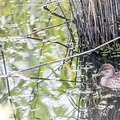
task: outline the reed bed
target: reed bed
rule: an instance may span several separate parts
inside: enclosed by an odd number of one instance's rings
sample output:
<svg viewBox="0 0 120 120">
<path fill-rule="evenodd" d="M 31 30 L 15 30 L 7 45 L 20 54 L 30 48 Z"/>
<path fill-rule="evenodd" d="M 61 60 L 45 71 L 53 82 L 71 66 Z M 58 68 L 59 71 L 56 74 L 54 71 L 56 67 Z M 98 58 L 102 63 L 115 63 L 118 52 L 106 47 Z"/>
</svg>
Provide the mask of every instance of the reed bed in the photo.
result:
<svg viewBox="0 0 120 120">
<path fill-rule="evenodd" d="M 117 37 L 120 35 L 120 31 L 119 27 L 120 23 L 120 1 L 116 0 L 69 0 L 71 9 L 72 17 L 73 15 L 74 22 L 76 26 L 77 34 L 79 39 L 78 41 L 79 45 L 79 49 L 81 52 L 84 45 L 84 48 L 89 48 L 87 49 L 93 48 L 106 42 L 111 40 L 112 39 Z"/>
</svg>

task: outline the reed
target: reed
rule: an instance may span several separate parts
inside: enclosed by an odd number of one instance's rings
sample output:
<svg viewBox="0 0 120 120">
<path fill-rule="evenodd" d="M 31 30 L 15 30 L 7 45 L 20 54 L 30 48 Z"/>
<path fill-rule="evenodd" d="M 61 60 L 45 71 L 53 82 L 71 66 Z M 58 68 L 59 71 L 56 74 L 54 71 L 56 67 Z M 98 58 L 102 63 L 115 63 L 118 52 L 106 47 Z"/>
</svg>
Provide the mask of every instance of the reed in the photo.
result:
<svg viewBox="0 0 120 120">
<path fill-rule="evenodd" d="M 94 48 L 99 45 L 109 41 L 114 38 L 118 37 L 120 35 L 120 31 L 119 27 L 120 23 L 120 1 L 116 0 L 69 0 L 71 9 L 71 11 L 76 28 L 78 37 L 80 39 L 78 40 L 79 46 L 79 51 L 84 51 L 85 47 L 87 49 Z"/>
</svg>

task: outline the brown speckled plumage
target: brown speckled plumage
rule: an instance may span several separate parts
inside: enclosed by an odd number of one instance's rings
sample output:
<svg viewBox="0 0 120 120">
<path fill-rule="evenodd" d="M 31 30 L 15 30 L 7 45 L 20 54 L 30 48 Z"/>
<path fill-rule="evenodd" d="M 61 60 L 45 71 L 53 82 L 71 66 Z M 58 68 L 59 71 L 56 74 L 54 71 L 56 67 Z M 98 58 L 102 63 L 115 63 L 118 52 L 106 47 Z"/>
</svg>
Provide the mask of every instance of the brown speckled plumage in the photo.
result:
<svg viewBox="0 0 120 120">
<path fill-rule="evenodd" d="M 116 88 L 120 88 L 120 71 L 116 72 L 115 73 L 115 68 L 110 64 L 103 64 L 99 70 L 98 74 L 95 76 L 100 76 L 101 77 L 100 82 L 101 86 L 103 86 L 109 88 L 114 88 L 112 89 Z"/>
</svg>

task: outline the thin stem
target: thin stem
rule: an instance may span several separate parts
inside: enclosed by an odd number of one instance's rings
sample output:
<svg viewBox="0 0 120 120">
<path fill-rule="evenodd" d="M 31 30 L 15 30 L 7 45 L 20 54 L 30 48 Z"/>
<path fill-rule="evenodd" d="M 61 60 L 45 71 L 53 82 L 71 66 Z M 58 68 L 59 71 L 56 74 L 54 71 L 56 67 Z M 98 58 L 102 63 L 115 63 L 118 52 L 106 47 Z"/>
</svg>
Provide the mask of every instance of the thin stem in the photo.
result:
<svg viewBox="0 0 120 120">
<path fill-rule="evenodd" d="M 2 51 L 2 46 L 0 46 L 1 48 L 1 52 L 3 60 L 4 70 L 5 70 L 5 74 L 7 74 L 6 64 L 3 50 Z M 9 81 L 7 75 L 5 78 L 7 83 L 8 94 L 9 98 L 11 95 Z M 16 120 L 16 116 L 13 108 L 13 104 L 12 99 L 9 99 L 11 106 L 13 110 L 13 115 L 15 119 Z"/>
</svg>

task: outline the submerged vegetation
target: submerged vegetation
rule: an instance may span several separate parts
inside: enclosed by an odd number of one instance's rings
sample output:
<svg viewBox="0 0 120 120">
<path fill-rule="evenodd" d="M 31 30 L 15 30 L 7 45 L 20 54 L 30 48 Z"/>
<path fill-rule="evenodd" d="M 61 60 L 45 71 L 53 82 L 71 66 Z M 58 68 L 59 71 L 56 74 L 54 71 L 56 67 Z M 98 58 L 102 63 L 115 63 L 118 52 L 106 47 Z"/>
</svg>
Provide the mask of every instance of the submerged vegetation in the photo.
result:
<svg viewBox="0 0 120 120">
<path fill-rule="evenodd" d="M 92 83 L 91 76 L 95 73 L 97 68 L 103 63 L 108 62 L 119 68 L 118 64 L 120 61 L 120 38 L 116 39 L 116 41 L 108 42 L 120 36 L 120 0 L 49 0 L 51 1 L 41 0 L 30 1 L 22 0 L 21 1 L 15 0 L 10 0 L 6 1 L 2 0 L 0 3 L 0 38 L 1 58 L 0 62 L 1 64 L 0 69 L 1 73 L 0 86 L 0 101 L 1 105 L 0 108 L 3 112 L 8 105 L 10 112 L 10 118 L 17 120 L 35 120 L 39 119 L 44 120 L 58 120 L 62 119 L 67 120 L 71 120 L 75 119 L 80 120 L 89 118 L 89 109 L 92 102 L 91 95 Z M 104 46 L 96 50 L 97 47 L 106 43 L 107 42 L 109 43 Z M 86 51 L 89 53 L 80 56 L 79 54 Z M 88 52 L 92 49 L 96 49 L 92 53 Z M 8 119 L 6 118 L 0 118 L 1 119 Z M 79 55 L 75 57 L 74 55 Z M 12 72 L 17 71 L 19 72 Z"/>
</svg>

